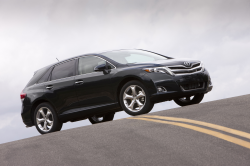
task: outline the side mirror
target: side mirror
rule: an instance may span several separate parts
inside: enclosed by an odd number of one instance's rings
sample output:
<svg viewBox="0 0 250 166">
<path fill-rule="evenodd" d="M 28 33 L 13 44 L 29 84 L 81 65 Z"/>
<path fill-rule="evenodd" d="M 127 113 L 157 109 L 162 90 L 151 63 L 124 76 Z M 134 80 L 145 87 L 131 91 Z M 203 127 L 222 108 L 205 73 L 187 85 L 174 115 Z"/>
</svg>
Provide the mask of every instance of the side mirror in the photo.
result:
<svg viewBox="0 0 250 166">
<path fill-rule="evenodd" d="M 106 64 L 102 64 L 97 66 L 94 68 L 94 71 L 102 71 L 106 70 Z"/>
</svg>

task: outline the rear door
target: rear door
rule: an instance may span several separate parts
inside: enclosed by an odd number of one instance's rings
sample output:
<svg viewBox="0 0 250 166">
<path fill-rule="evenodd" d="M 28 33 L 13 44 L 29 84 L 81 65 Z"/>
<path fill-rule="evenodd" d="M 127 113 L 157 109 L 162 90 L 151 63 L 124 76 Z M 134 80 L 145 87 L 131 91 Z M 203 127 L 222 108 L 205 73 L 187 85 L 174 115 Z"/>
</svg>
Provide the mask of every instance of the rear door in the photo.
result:
<svg viewBox="0 0 250 166">
<path fill-rule="evenodd" d="M 46 82 L 45 85 L 46 93 L 46 97 L 51 103 L 55 108 L 57 110 L 58 114 L 60 114 L 68 110 L 76 108 L 77 98 L 76 90 L 75 85 L 76 62 L 76 59 L 72 59 L 74 60 L 69 60 L 61 63 L 55 66 L 51 72 L 50 81 Z"/>
</svg>

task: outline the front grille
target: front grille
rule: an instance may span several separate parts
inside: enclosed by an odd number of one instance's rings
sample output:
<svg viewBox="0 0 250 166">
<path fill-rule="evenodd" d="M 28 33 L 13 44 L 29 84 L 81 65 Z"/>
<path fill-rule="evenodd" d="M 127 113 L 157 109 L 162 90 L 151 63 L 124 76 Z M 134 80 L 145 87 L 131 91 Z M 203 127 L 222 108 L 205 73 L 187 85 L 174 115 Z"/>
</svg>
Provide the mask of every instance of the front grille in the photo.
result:
<svg viewBox="0 0 250 166">
<path fill-rule="evenodd" d="M 195 63 L 193 64 L 189 67 L 187 67 L 183 65 L 167 66 L 175 75 L 188 74 L 198 72 L 202 70 L 202 68 L 201 63 Z"/>
<path fill-rule="evenodd" d="M 193 67 L 197 67 L 201 64 L 199 62 L 198 64 L 195 64 L 191 67 L 195 68 Z"/>
<path fill-rule="evenodd" d="M 204 82 L 197 82 L 199 83 L 195 83 L 185 84 L 181 85 L 182 89 L 185 90 L 191 90 L 203 88 L 205 84 Z"/>
<path fill-rule="evenodd" d="M 184 67 L 180 66 L 170 66 L 172 67 L 167 67 L 174 70 L 177 69 L 186 69 L 186 67 L 182 66 Z"/>
</svg>

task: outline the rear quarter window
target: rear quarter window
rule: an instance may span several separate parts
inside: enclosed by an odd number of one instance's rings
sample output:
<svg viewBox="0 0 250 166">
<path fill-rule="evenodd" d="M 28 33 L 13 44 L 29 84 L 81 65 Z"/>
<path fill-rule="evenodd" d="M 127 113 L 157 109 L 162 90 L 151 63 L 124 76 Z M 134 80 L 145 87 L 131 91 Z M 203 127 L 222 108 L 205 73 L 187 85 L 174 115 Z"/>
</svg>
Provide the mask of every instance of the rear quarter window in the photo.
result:
<svg viewBox="0 0 250 166">
<path fill-rule="evenodd" d="M 26 86 L 27 87 L 28 87 L 35 84 L 44 74 L 50 67 L 46 67 L 44 68 L 43 68 L 39 70 L 36 72 L 35 73 L 31 80 L 30 80 Z"/>
<path fill-rule="evenodd" d="M 37 83 L 42 83 L 48 81 L 48 79 L 53 68 L 52 66 L 51 68 L 47 70 L 43 76 L 39 79 Z"/>
</svg>

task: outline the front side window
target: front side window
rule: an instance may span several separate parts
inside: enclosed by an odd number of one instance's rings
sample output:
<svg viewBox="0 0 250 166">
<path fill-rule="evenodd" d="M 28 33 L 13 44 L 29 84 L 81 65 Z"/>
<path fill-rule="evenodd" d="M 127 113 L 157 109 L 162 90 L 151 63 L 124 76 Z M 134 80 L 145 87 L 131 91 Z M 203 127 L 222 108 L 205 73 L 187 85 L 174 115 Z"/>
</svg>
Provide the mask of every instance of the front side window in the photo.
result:
<svg viewBox="0 0 250 166">
<path fill-rule="evenodd" d="M 78 71 L 80 75 L 83 74 L 85 74 L 95 72 L 94 69 L 97 66 L 102 64 L 106 64 L 106 61 L 94 56 L 85 56 L 87 57 L 83 57 L 79 58 L 79 62 Z M 110 65 L 110 70 L 112 67 L 112 65 L 109 64 L 108 66 Z"/>
<path fill-rule="evenodd" d="M 164 56 L 159 55 L 155 53 L 147 52 L 149 51 L 135 50 L 121 50 L 117 51 L 112 51 L 103 53 L 101 54 L 119 63 L 124 64 L 133 63 L 137 63 L 150 62 L 160 60 L 167 60 L 168 58 Z"/>
<path fill-rule="evenodd" d="M 51 80 L 54 80 L 63 78 L 70 77 L 75 75 L 75 60 L 71 60 L 71 61 L 66 62 L 56 66 L 54 68 L 51 75 Z"/>
</svg>

